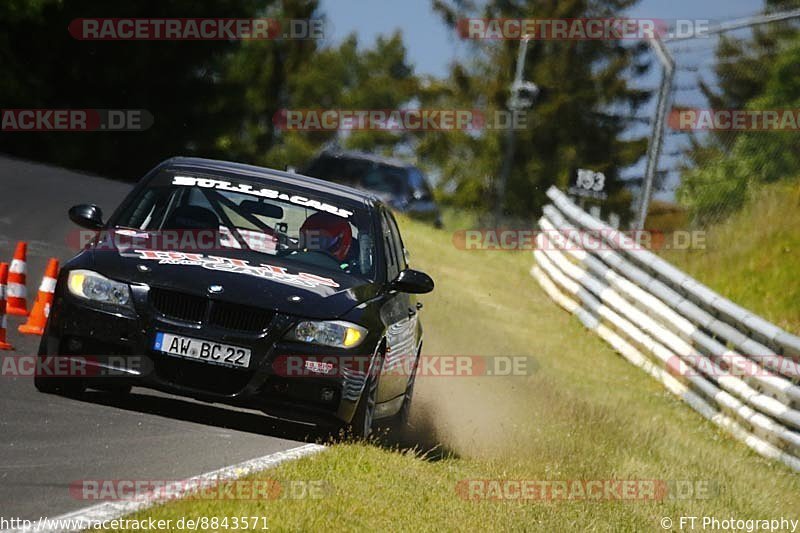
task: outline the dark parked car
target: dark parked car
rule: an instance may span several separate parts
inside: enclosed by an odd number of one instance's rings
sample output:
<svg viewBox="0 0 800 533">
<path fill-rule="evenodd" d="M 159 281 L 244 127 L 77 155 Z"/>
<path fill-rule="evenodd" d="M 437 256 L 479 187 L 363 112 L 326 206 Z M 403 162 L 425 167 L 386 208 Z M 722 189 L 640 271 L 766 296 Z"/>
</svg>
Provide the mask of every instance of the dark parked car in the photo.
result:
<svg viewBox="0 0 800 533">
<path fill-rule="evenodd" d="M 374 421 L 381 418 L 405 422 L 412 398 L 415 371 L 422 344 L 422 330 L 415 293 L 431 292 L 434 283 L 426 274 L 408 268 L 403 241 L 391 211 L 375 195 L 304 176 L 247 165 L 193 158 L 172 158 L 150 171 L 104 223 L 99 207 L 88 204 L 72 207 L 69 217 L 76 223 L 99 233 L 93 242 L 66 264 L 59 274 L 53 305 L 40 348 L 40 356 L 83 356 L 90 370 L 82 376 L 38 375 L 34 383 L 41 392 L 79 393 L 88 387 L 127 393 L 133 384 L 208 401 L 258 408 L 278 416 L 321 424 L 350 425 L 355 435 L 370 435 Z M 121 356 L 140 363 L 120 369 L 110 358 Z"/>
<path fill-rule="evenodd" d="M 319 154 L 302 172 L 303 174 L 373 192 L 394 209 L 419 219 L 431 222 L 439 228 L 442 224 L 440 211 L 434 200 L 430 186 L 423 172 L 418 168 L 404 162 L 355 151 L 326 150 Z"/>
</svg>

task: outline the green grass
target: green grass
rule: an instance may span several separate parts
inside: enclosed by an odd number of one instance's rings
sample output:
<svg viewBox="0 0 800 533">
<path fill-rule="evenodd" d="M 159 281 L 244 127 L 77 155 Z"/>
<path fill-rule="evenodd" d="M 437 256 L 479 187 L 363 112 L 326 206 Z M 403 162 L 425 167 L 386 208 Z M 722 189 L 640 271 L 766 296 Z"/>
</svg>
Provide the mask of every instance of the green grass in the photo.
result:
<svg viewBox="0 0 800 533">
<path fill-rule="evenodd" d="M 662 252 L 662 256 L 729 299 L 796 334 L 800 334 L 800 215 L 800 179 L 763 187 L 750 198 L 742 210 L 720 224 L 706 229 L 706 249 L 672 250 Z"/>
<path fill-rule="evenodd" d="M 536 360 L 537 369 L 531 376 L 507 378 L 419 378 L 412 419 L 415 428 L 410 438 L 425 443 L 417 453 L 364 444 L 336 444 L 325 452 L 252 476 L 259 479 L 323 481 L 327 492 L 319 499 L 248 501 L 184 500 L 143 511 L 134 516 L 177 519 L 186 516 L 265 515 L 274 531 L 334 531 L 539 530 L 658 531 L 662 515 L 677 520 L 680 515 L 749 518 L 793 517 L 800 504 L 800 476 L 760 457 L 691 410 L 644 373 L 629 364 L 546 297 L 528 273 L 533 261 L 529 253 L 460 251 L 452 245 L 451 233 L 403 220 L 404 230 L 413 265 L 430 273 L 438 283 L 434 293 L 423 297 L 426 354 L 526 355 Z M 528 479 L 532 480 L 647 479 L 708 481 L 717 488 L 712 498 L 644 502 L 526 501 L 467 501 L 458 496 L 456 485 L 466 479 Z M 429 442 L 441 444 L 431 453 Z"/>
</svg>

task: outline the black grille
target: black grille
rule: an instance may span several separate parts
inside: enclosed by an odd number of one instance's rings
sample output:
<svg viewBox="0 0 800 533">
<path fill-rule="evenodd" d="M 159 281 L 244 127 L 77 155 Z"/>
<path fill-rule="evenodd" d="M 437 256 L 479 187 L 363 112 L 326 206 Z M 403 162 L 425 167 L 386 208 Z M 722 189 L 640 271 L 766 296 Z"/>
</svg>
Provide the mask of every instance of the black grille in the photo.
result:
<svg viewBox="0 0 800 533">
<path fill-rule="evenodd" d="M 208 300 L 205 298 L 162 289 L 151 289 L 150 293 L 150 301 L 153 307 L 166 317 L 178 320 L 200 323 L 205 317 Z"/>
<path fill-rule="evenodd" d="M 267 329 L 274 315 L 271 311 L 249 306 L 219 301 L 212 301 L 206 298 L 163 289 L 153 288 L 150 292 L 150 303 L 159 312 L 165 316 L 172 319 L 210 325 L 226 329 L 248 332 L 260 332 Z"/>
<path fill-rule="evenodd" d="M 274 313 L 262 309 L 225 302 L 214 301 L 212 306 L 209 321 L 213 325 L 223 328 L 244 331 L 256 332 L 266 329 L 273 317 Z"/>
</svg>

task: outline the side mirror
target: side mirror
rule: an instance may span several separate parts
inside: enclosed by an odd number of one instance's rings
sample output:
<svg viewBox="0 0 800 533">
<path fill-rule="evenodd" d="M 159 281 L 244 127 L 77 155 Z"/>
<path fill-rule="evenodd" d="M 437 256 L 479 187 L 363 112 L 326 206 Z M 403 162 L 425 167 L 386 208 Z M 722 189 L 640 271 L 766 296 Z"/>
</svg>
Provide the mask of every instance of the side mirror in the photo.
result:
<svg viewBox="0 0 800 533">
<path fill-rule="evenodd" d="M 407 269 L 399 273 L 398 277 L 390 284 L 390 289 L 405 293 L 418 294 L 430 293 L 434 288 L 434 282 L 430 276 L 420 271 L 411 269 Z"/>
<path fill-rule="evenodd" d="M 71 207 L 68 213 L 71 221 L 80 226 L 88 229 L 99 230 L 104 227 L 104 223 L 102 219 L 102 212 L 100 208 L 93 204 L 82 204 Z"/>
</svg>

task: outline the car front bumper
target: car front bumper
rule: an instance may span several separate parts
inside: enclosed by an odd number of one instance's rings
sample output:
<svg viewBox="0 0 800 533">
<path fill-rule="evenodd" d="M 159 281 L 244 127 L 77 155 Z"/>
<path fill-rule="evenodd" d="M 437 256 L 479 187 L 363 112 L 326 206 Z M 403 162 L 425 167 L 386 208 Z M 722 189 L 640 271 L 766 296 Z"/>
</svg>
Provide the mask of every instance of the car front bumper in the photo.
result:
<svg viewBox="0 0 800 533">
<path fill-rule="evenodd" d="M 172 320 L 160 314 L 148 304 L 147 287 L 134 290 L 134 310 L 105 309 L 79 300 L 57 289 L 56 297 L 39 350 L 40 356 L 65 356 L 81 359 L 88 370 L 72 378 L 83 380 L 87 386 L 135 385 L 205 401 L 259 409 L 273 416 L 322 425 L 347 423 L 352 419 L 375 351 L 366 345 L 361 351 L 367 355 L 356 355 L 340 350 L 283 341 L 283 335 L 297 322 L 297 318 L 277 313 L 261 332 L 243 332 Z M 153 349 L 156 332 L 163 332 L 248 348 L 252 351 L 249 368 L 241 369 L 173 356 Z M 316 360 L 338 356 L 358 359 L 362 364 L 353 369 L 344 369 L 325 375 L 307 371 L 295 374 L 281 370 L 289 358 L 297 368 L 297 361 Z"/>
</svg>

